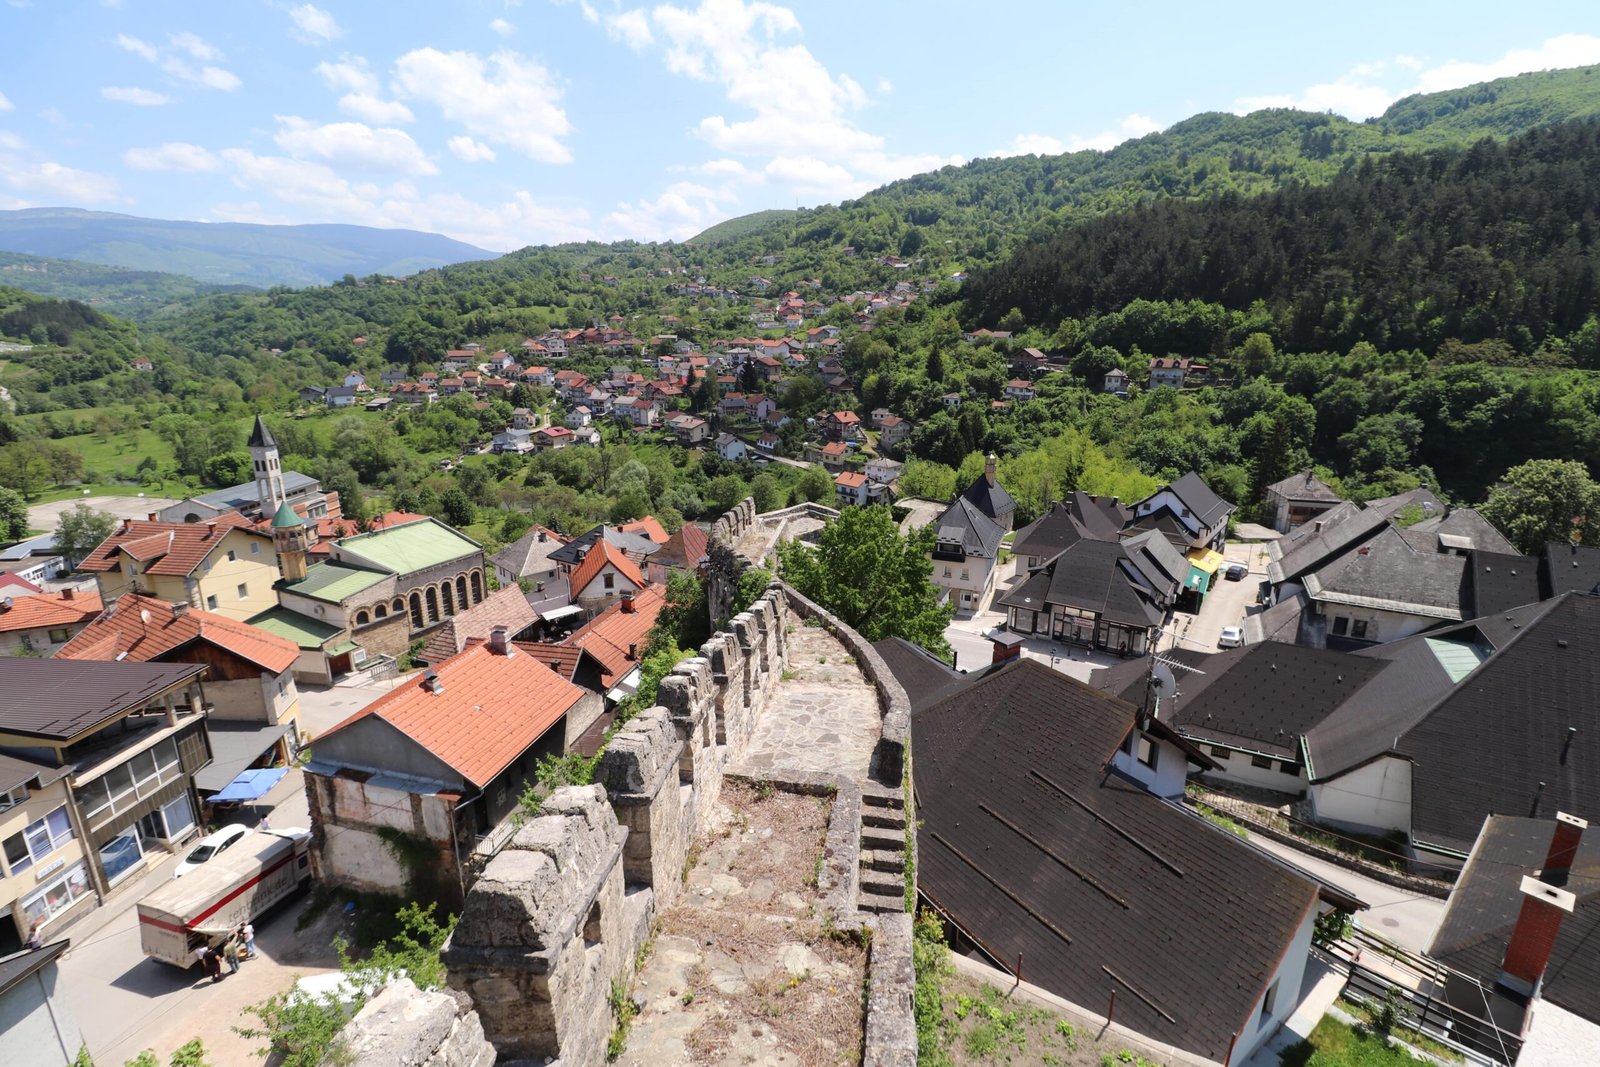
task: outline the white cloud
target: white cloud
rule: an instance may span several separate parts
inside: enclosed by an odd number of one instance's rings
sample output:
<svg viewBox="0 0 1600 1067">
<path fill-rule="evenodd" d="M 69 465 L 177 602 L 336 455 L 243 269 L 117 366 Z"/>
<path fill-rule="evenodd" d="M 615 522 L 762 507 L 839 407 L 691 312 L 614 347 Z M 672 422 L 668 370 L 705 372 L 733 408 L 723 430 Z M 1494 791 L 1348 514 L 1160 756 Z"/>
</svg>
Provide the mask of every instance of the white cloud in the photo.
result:
<svg viewBox="0 0 1600 1067">
<path fill-rule="evenodd" d="M 1057 138 L 1047 135 L 1034 133 L 1016 135 L 1009 150 L 999 154 L 1006 155 L 1024 155 L 1028 154 L 1047 155 L 1061 154 L 1067 151 L 1065 143 Z"/>
<path fill-rule="evenodd" d="M 118 34 L 114 42 L 122 49 L 153 63 L 158 61 L 158 53 L 155 47 L 137 38 L 124 34 Z"/>
<path fill-rule="evenodd" d="M 342 35 L 343 31 L 332 14 L 311 4 L 307 3 L 290 8 L 288 13 L 293 24 L 291 34 L 295 39 L 308 44 L 319 45 L 328 43 Z"/>
<path fill-rule="evenodd" d="M 122 49 L 159 66 L 162 70 L 178 80 L 203 87 L 230 92 L 239 88 L 243 82 L 229 70 L 215 65 L 223 56 L 220 50 L 191 31 L 169 35 L 169 49 L 162 49 L 138 38 L 119 33 L 114 42 Z"/>
<path fill-rule="evenodd" d="M 476 141 L 472 138 L 464 135 L 451 137 L 447 142 L 447 146 L 452 153 L 460 159 L 467 162 L 493 162 L 496 158 L 496 153 L 489 146 Z"/>
<path fill-rule="evenodd" d="M 12 110 L 14 106 L 10 100 L 6 97 L 4 93 L 0 93 L 0 112 Z"/>
<path fill-rule="evenodd" d="M 516 33 L 516 27 L 506 19 L 497 17 L 489 22 L 488 26 L 491 31 L 502 37 L 508 37 Z"/>
<path fill-rule="evenodd" d="M 434 104 L 445 116 L 486 142 L 510 147 L 536 160 L 554 163 L 570 162 L 573 155 L 561 139 L 574 130 L 560 104 L 562 93 L 549 72 L 535 60 L 510 51 L 497 51 L 486 59 L 470 52 L 443 52 L 430 47 L 407 52 L 395 62 L 393 88 L 397 97 Z"/>
<path fill-rule="evenodd" d="M 621 203 L 603 219 L 609 232 L 617 236 L 645 240 L 683 240 L 730 216 L 730 198 L 726 192 L 691 183 L 675 183 L 654 199 Z"/>
<path fill-rule="evenodd" d="M 102 87 L 101 97 L 109 101 L 126 103 L 138 106 L 158 106 L 170 103 L 172 98 L 156 91 L 135 87 L 108 87 Z"/>
<path fill-rule="evenodd" d="M 182 142 L 168 142 L 157 147 L 145 148 L 131 148 L 124 152 L 122 157 L 124 164 L 133 169 L 146 171 L 213 172 L 221 169 L 221 162 L 216 154 L 201 146 Z"/>
<path fill-rule="evenodd" d="M 73 168 L 51 161 L 43 160 L 17 135 L 0 132 L 0 190 L 6 190 L 15 197 L 14 204 L 22 207 L 33 202 L 26 199 L 29 195 L 41 197 L 48 203 L 58 205 L 124 203 L 130 202 L 120 192 L 116 179 L 110 176 Z"/>
<path fill-rule="evenodd" d="M 374 128 L 362 123 L 348 122 L 318 124 L 296 116 L 276 116 L 280 126 L 274 138 L 279 147 L 296 159 L 313 159 L 346 169 L 418 175 L 438 174 L 437 167 L 407 133 L 393 128 Z"/>
<path fill-rule="evenodd" d="M 887 77 L 879 79 L 876 85 L 876 91 L 881 95 L 890 95 L 893 91 L 893 84 Z"/>
<path fill-rule="evenodd" d="M 338 104 L 340 111 L 370 123 L 381 125 L 412 122 L 415 116 L 408 107 L 396 101 L 388 101 L 363 93 L 351 93 L 340 97 Z"/>
<path fill-rule="evenodd" d="M 414 121 L 414 114 L 403 104 L 382 98 L 379 78 L 371 71 L 363 57 L 345 55 L 337 63 L 321 62 L 314 70 L 332 90 L 351 90 L 340 97 L 338 104 L 341 111 L 369 123 L 386 126 Z"/>
<path fill-rule="evenodd" d="M 263 209 L 261 199 L 213 205 L 212 215 L 220 220 L 272 222 L 338 221 L 383 227 L 402 227 L 440 232 L 494 251 L 527 244 L 585 240 L 594 237 L 587 213 L 575 205 L 538 202 L 524 189 L 499 204 L 482 204 L 456 194 L 420 194 L 408 183 L 400 182 L 389 185 L 350 182 L 323 164 L 274 156 L 260 156 L 241 148 L 222 151 L 232 182 L 247 194 L 276 201 L 282 209 Z"/>
<path fill-rule="evenodd" d="M 214 62 L 222 58 L 222 53 L 217 48 L 194 33 L 186 31 L 170 35 L 169 40 L 174 47 L 203 62 Z"/>
<path fill-rule="evenodd" d="M 636 9 L 624 11 L 614 15 L 605 16 L 603 20 L 608 34 L 612 39 L 620 41 L 635 51 L 640 51 L 652 43 L 654 39 L 649 23 L 649 19 L 645 11 Z"/>
<path fill-rule="evenodd" d="M 1334 80 L 1311 85 L 1299 91 L 1241 97 L 1234 105 L 1238 114 L 1269 107 L 1291 107 L 1311 111 L 1332 111 L 1357 121 L 1380 114 L 1395 101 L 1411 94 L 1437 92 L 1525 72 L 1583 66 L 1600 62 L 1600 36 L 1567 34 L 1546 39 L 1538 47 L 1512 49 L 1487 62 L 1449 61 L 1432 65 L 1417 57 L 1405 55 L 1360 64 Z"/>
</svg>

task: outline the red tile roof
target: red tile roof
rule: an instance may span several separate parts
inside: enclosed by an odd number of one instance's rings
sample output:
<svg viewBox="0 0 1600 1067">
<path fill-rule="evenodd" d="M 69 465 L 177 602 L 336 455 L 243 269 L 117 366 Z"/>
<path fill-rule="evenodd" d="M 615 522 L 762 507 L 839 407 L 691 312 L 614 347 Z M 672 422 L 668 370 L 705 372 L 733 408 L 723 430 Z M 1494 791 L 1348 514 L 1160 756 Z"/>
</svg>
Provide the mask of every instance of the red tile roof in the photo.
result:
<svg viewBox="0 0 1600 1067">
<path fill-rule="evenodd" d="M 86 593 L 74 593 L 70 596 L 42 594 L 19 597 L 8 597 L 9 607 L 0 601 L 0 632 L 14 632 L 75 626 L 88 622 L 101 612 L 103 606 L 99 592 Z"/>
<path fill-rule="evenodd" d="M 620 574 L 637 588 L 643 587 L 645 582 L 636 565 L 601 536 L 592 546 L 572 574 L 568 585 L 575 598 L 580 597 L 587 585 L 599 575 L 607 563 L 615 567 Z"/>
<path fill-rule="evenodd" d="M 566 714 L 584 695 L 583 690 L 556 674 L 532 655 L 494 653 L 486 643 L 472 643 L 467 649 L 434 667 L 437 691 L 428 690 L 424 676 L 391 691 L 332 729 L 332 734 L 370 716 L 382 719 L 480 788 L 488 784 Z"/>
<path fill-rule="evenodd" d="M 103 617 L 91 623 L 56 653 L 55 658 L 74 660 L 120 659 L 135 662 L 189 662 L 181 650 L 196 642 L 213 645 L 276 675 L 291 668 L 300 651 L 293 642 L 224 616 L 190 607 L 175 615 L 172 603 L 138 594 L 128 594 L 120 597 Z"/>
<path fill-rule="evenodd" d="M 866 474 L 848 471 L 839 473 L 834 480 L 836 485 L 848 488 L 858 488 L 867 482 Z"/>
<path fill-rule="evenodd" d="M 124 549 L 139 562 L 153 561 L 144 569 L 149 574 L 186 576 L 194 571 L 216 548 L 232 528 L 252 526 L 250 521 L 237 513 L 227 513 L 215 520 L 202 523 L 174 523 L 127 520 L 104 542 L 90 553 L 80 565 L 80 569 L 93 572 L 116 570 L 118 553 Z"/>
<path fill-rule="evenodd" d="M 611 687 L 638 664 L 638 659 L 629 657 L 628 652 L 631 646 L 641 655 L 648 636 L 665 604 L 665 596 L 654 587 L 648 587 L 635 595 L 631 603 L 632 611 L 626 610 L 624 601 L 608 608 L 567 638 L 562 644 L 582 648 L 602 665 L 604 686 Z"/>
<path fill-rule="evenodd" d="M 669 540 L 669 536 L 661 525 L 659 521 L 652 516 L 648 515 L 638 520 L 618 527 L 622 532 L 640 533 L 646 536 L 657 545 L 663 545 Z"/>
</svg>

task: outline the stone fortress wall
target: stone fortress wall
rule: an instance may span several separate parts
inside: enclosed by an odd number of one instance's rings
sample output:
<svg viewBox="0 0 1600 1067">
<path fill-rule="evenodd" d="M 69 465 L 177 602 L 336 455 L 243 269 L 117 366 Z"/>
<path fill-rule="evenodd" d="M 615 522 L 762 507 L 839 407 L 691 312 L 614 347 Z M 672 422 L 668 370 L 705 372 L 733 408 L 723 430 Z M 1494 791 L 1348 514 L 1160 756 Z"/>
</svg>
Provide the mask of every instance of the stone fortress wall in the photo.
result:
<svg viewBox="0 0 1600 1067">
<path fill-rule="evenodd" d="M 776 788 L 802 792 L 830 791 L 835 797 L 817 887 L 830 920 L 844 928 L 872 927 L 864 1063 L 871 1067 L 912 1067 L 916 1059 L 910 917 L 903 911 L 903 883 L 883 871 L 906 871 L 905 828 L 914 816 L 905 791 L 910 717 L 906 694 L 863 638 L 821 608 L 780 583 L 776 583 L 660 683 L 658 706 L 641 713 L 612 738 L 593 784 L 559 789 L 488 865 L 469 892 L 461 918 L 443 953 L 451 987 L 475 1008 L 469 1025 L 460 1012 L 448 1033 L 478 1027 L 501 1061 L 549 1062 L 568 1067 L 601 1067 L 614 1024 L 611 991 L 626 986 L 643 960 L 655 918 L 679 897 L 691 844 L 708 826 L 726 774 L 740 775 L 738 763 L 762 717 L 785 714 L 781 690 L 791 627 L 811 621 L 839 639 L 877 693 L 882 727 L 866 781 L 818 772 L 763 773 Z M 766 521 L 748 500 L 716 522 L 712 546 L 730 550 Z M 819 521 L 809 505 L 777 518 L 780 531 L 797 518 Z M 432 1062 L 426 1049 L 406 1062 Z M 429 1009 L 442 1017 L 447 1010 L 440 1001 Z M 403 1011 L 390 997 L 383 1011 Z"/>
</svg>

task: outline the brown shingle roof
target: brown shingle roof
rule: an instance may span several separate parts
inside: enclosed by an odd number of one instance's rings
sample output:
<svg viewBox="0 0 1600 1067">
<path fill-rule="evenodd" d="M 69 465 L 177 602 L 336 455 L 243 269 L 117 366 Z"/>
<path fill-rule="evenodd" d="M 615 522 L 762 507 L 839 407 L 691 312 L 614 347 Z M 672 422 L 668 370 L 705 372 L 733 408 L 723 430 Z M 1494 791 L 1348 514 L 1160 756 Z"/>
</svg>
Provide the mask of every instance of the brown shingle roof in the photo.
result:
<svg viewBox="0 0 1600 1067">
<path fill-rule="evenodd" d="M 132 593 L 120 597 L 104 617 L 90 624 L 55 654 L 57 659 L 80 660 L 119 659 L 136 662 L 184 662 L 182 649 L 197 642 L 218 647 L 275 675 L 291 668 L 300 651 L 294 643 L 250 625 L 212 612 L 188 608 L 175 615 L 173 603 Z"/>
<path fill-rule="evenodd" d="M 471 639 L 488 639 L 496 627 L 504 626 L 510 635 L 515 635 L 537 621 L 539 617 L 517 585 L 510 585 L 491 593 L 480 603 L 457 614 L 429 636 L 420 657 L 427 663 L 439 663 L 459 653 Z"/>
<path fill-rule="evenodd" d="M 146 572 L 150 574 L 186 576 L 193 572 L 215 549 L 233 528 L 244 528 L 255 536 L 266 536 L 250 529 L 250 521 L 236 513 L 228 513 L 209 523 L 171 523 L 140 520 L 125 520 L 120 528 L 90 553 L 80 565 L 80 569 L 93 572 L 116 570 L 116 553 L 123 551 L 142 563 L 149 562 Z"/>
<path fill-rule="evenodd" d="M 66 661 L 55 659 L 0 657 L 0 730 L 64 741 L 103 725 L 126 712 L 144 707 L 170 688 L 191 680 L 206 671 L 205 665 Z"/>
<path fill-rule="evenodd" d="M 567 713 L 585 694 L 530 655 L 494 653 L 487 645 L 474 643 L 461 653 L 437 665 L 431 673 L 436 676 L 437 692 L 428 690 L 424 679 L 400 686 L 333 728 L 332 734 L 368 717 L 382 719 L 480 788 L 490 782 Z"/>
</svg>

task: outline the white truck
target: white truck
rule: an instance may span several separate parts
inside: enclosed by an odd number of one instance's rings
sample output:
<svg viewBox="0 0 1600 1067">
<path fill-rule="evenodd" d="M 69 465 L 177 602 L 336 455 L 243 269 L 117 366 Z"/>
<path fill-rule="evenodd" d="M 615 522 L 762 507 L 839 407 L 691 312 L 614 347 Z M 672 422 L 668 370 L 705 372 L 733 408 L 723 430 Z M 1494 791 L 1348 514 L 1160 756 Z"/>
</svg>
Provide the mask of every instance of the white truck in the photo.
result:
<svg viewBox="0 0 1600 1067">
<path fill-rule="evenodd" d="M 310 885 L 309 835 L 304 829 L 257 830 L 185 877 L 162 886 L 137 903 L 142 951 L 148 956 L 185 969 L 197 963 L 194 951 L 202 942 L 214 946 L 241 924 L 255 921 L 266 909 Z"/>
</svg>

